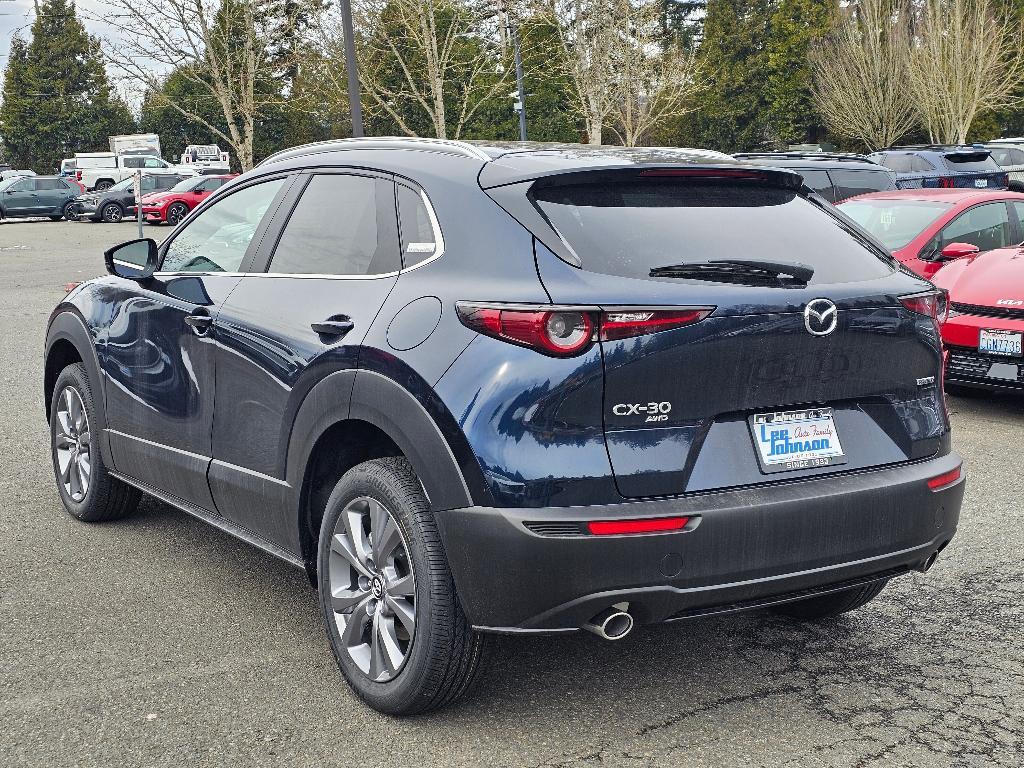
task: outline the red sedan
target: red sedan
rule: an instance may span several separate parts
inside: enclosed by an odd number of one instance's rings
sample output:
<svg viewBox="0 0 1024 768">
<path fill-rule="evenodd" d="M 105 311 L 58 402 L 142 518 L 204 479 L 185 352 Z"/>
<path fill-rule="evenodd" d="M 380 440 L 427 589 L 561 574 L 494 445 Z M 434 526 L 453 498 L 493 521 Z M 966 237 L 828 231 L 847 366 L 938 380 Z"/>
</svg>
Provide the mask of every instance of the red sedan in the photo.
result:
<svg viewBox="0 0 1024 768">
<path fill-rule="evenodd" d="M 839 209 L 875 236 L 900 261 L 916 273 L 929 279 L 949 261 L 976 253 L 1009 246 L 1024 242 L 1024 194 L 1000 190 L 938 189 L 908 189 L 862 195 L 840 203 Z"/>
<path fill-rule="evenodd" d="M 1024 356 L 1021 349 L 1024 336 L 1024 247 L 1004 248 L 960 258 L 939 270 L 932 279 L 936 285 L 947 290 L 950 296 L 948 318 L 942 325 L 942 334 L 947 353 L 946 381 L 952 384 L 993 389 L 1024 389 Z"/>
<path fill-rule="evenodd" d="M 175 226 L 195 207 L 214 191 L 235 177 L 237 174 L 190 177 L 180 182 L 171 189 L 146 195 L 141 198 L 143 217 L 148 223 L 167 223 Z"/>
</svg>

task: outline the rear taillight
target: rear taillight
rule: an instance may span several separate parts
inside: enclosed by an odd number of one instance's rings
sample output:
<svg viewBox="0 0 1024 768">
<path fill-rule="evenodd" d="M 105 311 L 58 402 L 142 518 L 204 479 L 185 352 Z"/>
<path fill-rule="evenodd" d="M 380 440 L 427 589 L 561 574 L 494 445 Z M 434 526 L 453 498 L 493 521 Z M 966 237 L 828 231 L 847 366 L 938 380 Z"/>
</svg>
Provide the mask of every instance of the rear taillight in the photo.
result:
<svg viewBox="0 0 1024 768">
<path fill-rule="evenodd" d="M 940 188 L 954 188 L 954 182 L 953 178 L 949 177 L 940 177 L 938 180 Z"/>
<path fill-rule="evenodd" d="M 606 310 L 596 307 L 489 304 L 459 301 L 457 310 L 461 323 L 480 333 L 533 349 L 544 354 L 560 357 L 569 357 L 582 353 L 596 341 L 612 341 L 655 333 L 689 325 L 700 321 L 714 310 L 710 307 L 688 308 L 618 308 Z"/>
<path fill-rule="evenodd" d="M 948 309 L 948 295 L 943 289 L 914 295 L 901 297 L 900 302 L 907 309 L 912 312 L 930 317 L 940 324 L 946 321 Z"/>
<path fill-rule="evenodd" d="M 77 181 L 81 181 L 83 174 L 82 170 L 77 170 L 75 173 L 75 177 Z"/>
<path fill-rule="evenodd" d="M 1001 186 L 1008 189 L 1010 178 L 1008 173 L 1002 175 L 1000 183 L 1000 187 Z"/>
</svg>

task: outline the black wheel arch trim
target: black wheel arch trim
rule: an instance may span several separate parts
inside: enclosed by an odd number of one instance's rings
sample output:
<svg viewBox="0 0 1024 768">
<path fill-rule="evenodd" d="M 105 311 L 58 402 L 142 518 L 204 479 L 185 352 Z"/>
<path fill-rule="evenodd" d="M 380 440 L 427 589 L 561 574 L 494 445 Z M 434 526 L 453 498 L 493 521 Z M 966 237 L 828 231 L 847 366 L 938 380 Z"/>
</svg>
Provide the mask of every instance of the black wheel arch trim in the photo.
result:
<svg viewBox="0 0 1024 768">
<path fill-rule="evenodd" d="M 377 371 L 360 368 L 334 372 L 323 378 L 308 392 L 296 414 L 289 439 L 285 473 L 288 484 L 295 489 L 302 488 L 309 459 L 319 438 L 334 424 L 347 420 L 364 421 L 380 429 L 392 439 L 412 465 L 434 510 L 472 506 L 475 498 L 489 498 L 482 475 L 464 438 L 459 442 L 443 427 L 445 414 L 456 430 L 454 419 L 433 393 L 425 401 L 391 377 Z M 410 371 L 425 390 L 429 392 L 429 386 Z"/>
<path fill-rule="evenodd" d="M 95 414 L 95 427 L 98 431 L 101 455 L 105 465 L 110 468 L 114 467 L 106 429 L 105 408 L 105 389 L 94 340 L 88 329 L 86 322 L 73 305 L 62 303 L 52 313 L 48 326 L 44 350 L 44 363 L 49 360 L 55 345 L 62 340 L 70 343 L 76 350 L 87 372 L 93 391 Z M 48 422 L 50 415 L 50 403 L 46 393 L 47 382 L 44 375 L 44 412 Z"/>
</svg>

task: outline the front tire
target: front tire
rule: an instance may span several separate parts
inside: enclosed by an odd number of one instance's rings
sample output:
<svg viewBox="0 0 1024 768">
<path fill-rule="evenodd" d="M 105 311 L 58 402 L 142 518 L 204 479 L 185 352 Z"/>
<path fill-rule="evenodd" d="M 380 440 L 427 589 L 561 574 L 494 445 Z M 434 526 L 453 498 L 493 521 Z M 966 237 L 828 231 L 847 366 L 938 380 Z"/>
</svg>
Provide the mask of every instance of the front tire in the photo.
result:
<svg viewBox="0 0 1024 768">
<path fill-rule="evenodd" d="M 775 607 L 776 612 L 801 620 L 817 620 L 829 618 L 854 610 L 864 605 L 876 597 L 889 581 L 884 579 L 857 587 L 780 605 Z"/>
<path fill-rule="evenodd" d="M 476 678 L 484 648 L 484 636 L 473 631 L 462 611 L 435 522 L 415 473 L 403 457 L 389 457 L 366 462 L 347 471 L 328 499 L 320 533 L 317 570 L 320 603 L 331 648 L 341 672 L 356 694 L 374 709 L 390 715 L 412 715 L 443 707 L 466 693 Z"/>
<path fill-rule="evenodd" d="M 185 218 L 189 211 L 188 207 L 184 204 L 179 202 L 173 204 L 168 208 L 166 218 L 169 225 L 176 226 Z"/>
<path fill-rule="evenodd" d="M 54 470 L 60 497 L 68 513 L 81 521 L 96 522 L 120 518 L 132 513 L 137 508 L 141 495 L 140 491 L 111 476 L 105 466 L 100 454 L 95 405 L 86 369 L 78 362 L 64 368 L 56 381 L 50 411 L 51 451 Z"/>
<path fill-rule="evenodd" d="M 119 223 L 123 218 L 124 212 L 120 205 L 116 203 L 108 203 L 102 208 L 101 215 L 102 220 L 109 223 Z"/>
</svg>

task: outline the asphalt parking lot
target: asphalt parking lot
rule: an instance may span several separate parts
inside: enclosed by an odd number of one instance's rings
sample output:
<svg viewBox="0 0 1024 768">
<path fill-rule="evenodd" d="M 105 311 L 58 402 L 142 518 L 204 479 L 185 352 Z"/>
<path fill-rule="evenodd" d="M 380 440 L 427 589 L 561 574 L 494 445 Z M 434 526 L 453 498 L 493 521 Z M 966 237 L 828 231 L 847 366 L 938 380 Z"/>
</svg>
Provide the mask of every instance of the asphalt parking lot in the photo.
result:
<svg viewBox="0 0 1024 768">
<path fill-rule="evenodd" d="M 400 721 L 379 715 L 357 702 L 337 673 L 320 625 L 315 596 L 302 573 L 161 503 L 146 500 L 137 516 L 117 523 L 87 526 L 64 513 L 54 487 L 41 394 L 42 350 L 46 319 L 67 284 L 102 272 L 102 249 L 135 236 L 135 224 L 7 221 L 0 224 L 0 307 L 3 319 L 0 363 L 0 764 L 51 766 L 313 765 L 368 766 L 1014 766 L 1024 765 L 1024 438 L 1024 398 L 997 396 L 952 400 L 956 447 L 965 457 L 970 480 L 958 534 L 930 572 L 898 578 L 875 601 L 852 615 L 808 626 L 766 614 L 706 619 L 669 627 L 645 628 L 612 645 L 592 637 L 503 639 L 496 643 L 488 674 L 472 698 L 439 714 Z M 159 239 L 168 229 L 147 227 Z"/>
</svg>

